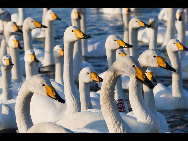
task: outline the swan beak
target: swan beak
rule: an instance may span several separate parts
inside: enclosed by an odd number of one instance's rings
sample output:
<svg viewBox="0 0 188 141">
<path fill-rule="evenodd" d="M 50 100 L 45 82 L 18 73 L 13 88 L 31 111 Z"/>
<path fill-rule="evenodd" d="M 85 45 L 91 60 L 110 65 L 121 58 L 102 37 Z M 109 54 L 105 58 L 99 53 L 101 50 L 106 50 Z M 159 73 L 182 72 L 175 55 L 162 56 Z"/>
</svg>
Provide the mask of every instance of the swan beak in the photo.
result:
<svg viewBox="0 0 188 141">
<path fill-rule="evenodd" d="M 43 25 L 37 21 L 33 21 L 36 28 L 47 28 L 47 26 Z"/>
<path fill-rule="evenodd" d="M 183 13 L 179 13 L 178 16 L 178 21 L 182 21 L 183 17 Z"/>
<path fill-rule="evenodd" d="M 103 82 L 103 79 L 101 77 L 100 78 L 96 72 L 92 72 L 91 74 L 90 72 L 90 76 L 93 81 L 101 83 L 99 82 Z"/>
<path fill-rule="evenodd" d="M 154 22 L 149 22 L 149 26 L 152 27 L 154 27 Z"/>
<path fill-rule="evenodd" d="M 131 12 L 130 8 L 125 8 L 126 13 L 127 12 Z"/>
<path fill-rule="evenodd" d="M 78 29 L 72 31 L 74 32 L 76 37 L 78 38 L 76 39 L 83 39 L 92 38 L 90 36 L 85 34 L 81 31 Z"/>
<path fill-rule="evenodd" d="M 23 33 L 21 29 L 19 29 L 17 25 L 13 25 L 14 31 L 17 32 Z"/>
<path fill-rule="evenodd" d="M 149 29 L 150 25 L 148 25 L 142 21 L 138 21 L 139 26 L 142 27 L 148 27 Z"/>
<path fill-rule="evenodd" d="M 55 90 L 56 89 L 52 86 L 45 85 L 47 95 L 52 98 L 62 103 L 65 103 L 65 100 L 61 98 Z"/>
<path fill-rule="evenodd" d="M 7 66 L 14 65 L 10 59 L 5 59 L 6 63 Z"/>
<path fill-rule="evenodd" d="M 152 82 L 157 82 L 154 76 L 154 73 L 152 72 L 147 72 L 146 75 L 148 79 Z"/>
<path fill-rule="evenodd" d="M 75 12 L 75 15 L 76 19 L 81 19 L 81 17 L 79 12 Z"/>
<path fill-rule="evenodd" d="M 151 89 L 155 88 L 154 87 L 154 85 L 152 83 L 146 76 L 141 68 L 136 67 L 136 73 L 135 78 L 139 81 L 147 86 Z"/>
<path fill-rule="evenodd" d="M 159 56 L 156 56 L 157 61 L 158 65 L 158 67 L 165 68 L 163 69 L 169 70 L 175 72 L 177 71 L 169 65 L 165 60 L 165 59 Z"/>
<path fill-rule="evenodd" d="M 19 40 L 14 40 L 14 44 L 16 48 L 23 49 L 20 44 Z"/>
<path fill-rule="evenodd" d="M 52 15 L 52 19 L 57 20 L 61 20 L 54 12 Z"/>
<path fill-rule="evenodd" d="M 127 43 L 126 43 L 122 40 L 116 40 L 119 46 L 119 48 L 132 48 L 133 46 Z"/>
<path fill-rule="evenodd" d="M 64 56 L 64 50 L 62 49 L 58 49 L 60 56 Z"/>
<path fill-rule="evenodd" d="M 128 54 L 124 53 L 120 53 L 122 56 L 126 56 Z"/>
<path fill-rule="evenodd" d="M 179 51 L 183 51 L 181 50 L 185 51 L 188 51 L 188 48 L 184 47 L 181 43 L 176 43 L 178 50 Z"/>
<path fill-rule="evenodd" d="M 35 54 L 30 54 L 31 59 L 32 63 L 34 60 L 34 62 L 38 62 L 40 61 L 36 58 Z"/>
</svg>

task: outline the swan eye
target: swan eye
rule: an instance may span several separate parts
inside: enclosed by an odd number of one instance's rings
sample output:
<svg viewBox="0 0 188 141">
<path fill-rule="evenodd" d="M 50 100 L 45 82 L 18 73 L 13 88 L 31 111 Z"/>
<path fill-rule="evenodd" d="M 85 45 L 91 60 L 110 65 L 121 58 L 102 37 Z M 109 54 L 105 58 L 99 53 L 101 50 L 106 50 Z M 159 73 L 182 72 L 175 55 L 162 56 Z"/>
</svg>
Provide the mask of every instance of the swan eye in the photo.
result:
<svg viewBox="0 0 188 141">
<path fill-rule="evenodd" d="M 89 73 L 90 72 L 86 73 L 89 74 Z"/>
<path fill-rule="evenodd" d="M 73 29 L 72 32 L 74 32 Z"/>
<path fill-rule="evenodd" d="M 153 57 L 155 58 L 157 56 L 154 55 Z"/>
<path fill-rule="evenodd" d="M 132 66 L 135 67 L 135 65 Z"/>
<path fill-rule="evenodd" d="M 113 40 L 116 41 L 118 40 Z"/>
<path fill-rule="evenodd" d="M 45 86 L 45 84 L 42 84 L 42 86 Z"/>
</svg>

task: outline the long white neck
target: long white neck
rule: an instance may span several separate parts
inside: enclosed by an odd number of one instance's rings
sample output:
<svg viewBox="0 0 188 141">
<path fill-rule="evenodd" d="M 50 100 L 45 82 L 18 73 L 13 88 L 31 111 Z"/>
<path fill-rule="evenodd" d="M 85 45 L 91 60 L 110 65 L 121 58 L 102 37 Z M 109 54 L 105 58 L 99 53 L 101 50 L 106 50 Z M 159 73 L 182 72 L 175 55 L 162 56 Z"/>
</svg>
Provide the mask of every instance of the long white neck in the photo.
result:
<svg viewBox="0 0 188 141">
<path fill-rule="evenodd" d="M 157 117 L 154 116 L 145 103 L 142 94 L 142 84 L 135 79 L 135 77 L 130 77 L 129 88 L 129 98 L 131 107 L 133 111 L 134 115 L 136 118 L 140 126 L 140 128 L 139 126 L 140 131 L 148 133 L 153 133 L 160 132 L 160 125 L 158 120 Z"/>
<path fill-rule="evenodd" d="M 115 85 L 119 77 L 115 72 L 108 70 L 103 81 L 101 89 L 100 100 L 101 110 L 105 121 L 107 125 L 108 129 L 110 133 L 118 133 L 131 132 L 129 127 L 125 121 L 124 121 L 120 115 L 119 110 L 118 112 L 117 106 L 114 99 L 114 95 Z"/>
<path fill-rule="evenodd" d="M 129 25 L 130 17 L 130 13 L 124 13 L 123 15 L 122 13 L 124 27 L 124 36 L 123 40 L 127 43 L 129 43 Z M 129 49 L 126 49 L 125 47 L 124 51 L 129 55 Z"/>
<path fill-rule="evenodd" d="M 176 72 L 172 72 L 172 96 L 178 98 L 182 97 L 182 92 L 183 94 L 182 88 L 183 90 L 182 85 L 182 78 L 181 63 L 179 57 L 178 52 L 174 52 L 169 50 L 167 50 L 168 56 L 171 62 L 172 67 L 176 70 Z"/>
<path fill-rule="evenodd" d="M 32 121 L 30 114 L 30 102 L 33 95 L 33 93 L 29 92 L 27 89 L 28 86 L 30 86 L 26 83 L 24 83 L 20 89 L 18 93 L 17 99 L 16 100 L 15 109 L 16 121 L 18 129 L 20 133 L 26 133 L 28 129 L 32 127 L 33 124 Z"/>
<path fill-rule="evenodd" d="M 23 33 L 24 47 L 24 51 L 26 52 L 28 50 L 33 49 L 32 40 L 31 29 L 28 29 L 30 28 L 26 26 L 28 25 L 23 25 Z"/>
<path fill-rule="evenodd" d="M 186 8 L 184 9 L 185 15 L 185 29 L 187 32 L 188 28 L 188 9 Z"/>
<path fill-rule="evenodd" d="M 82 68 L 82 51 L 81 44 L 81 40 L 77 40 L 74 45 L 73 54 L 73 69 L 74 81 L 76 81 L 77 83 L 78 77 L 78 76 Z M 81 21 L 72 19 L 71 22 L 72 20 L 72 26 L 76 26 L 76 27 L 80 28 L 80 22 Z"/>
<path fill-rule="evenodd" d="M 156 116 L 157 116 L 157 112 L 155 104 L 154 93 L 153 95 L 153 90 L 148 87 L 144 85 L 143 84 L 144 98 L 145 103 L 151 112 Z"/>
<path fill-rule="evenodd" d="M 5 43 L 6 41 L 5 46 L 5 47 L 7 54 L 9 54 L 8 43 L 9 37 L 10 39 L 11 32 L 9 32 L 6 28 L 7 21 L 2 23 L 4 23 L 4 31 L 3 35 L 5 39 Z"/>
<path fill-rule="evenodd" d="M 168 12 L 167 10 L 168 14 L 167 12 L 168 16 L 167 27 L 166 31 L 165 38 L 163 45 L 164 46 L 166 46 L 169 40 L 174 38 L 175 36 L 175 9 L 173 8 L 167 8 Z"/>
<path fill-rule="evenodd" d="M 19 26 L 23 26 L 24 18 L 24 8 L 18 8 L 18 16 L 19 14 L 18 19 L 17 25 Z"/>
<path fill-rule="evenodd" d="M 177 20 L 177 27 L 176 25 L 177 29 L 177 38 L 185 47 L 186 45 L 186 39 L 185 36 L 186 38 L 185 33 L 185 21 L 183 20 L 181 21 Z M 184 52 L 179 52 L 179 56 L 181 60 L 184 56 Z"/>
<path fill-rule="evenodd" d="M 12 92 L 10 88 L 11 88 L 10 84 L 11 86 L 11 68 L 9 67 L 3 67 L 2 65 L 1 69 L 2 73 L 2 80 L 3 84 L 2 82 L 3 87 L 1 88 L 3 88 L 2 92 L 3 90 L 2 94 L 4 102 L 5 101 L 10 100 L 12 97 L 12 93 L 11 95 Z"/>
<path fill-rule="evenodd" d="M 64 57 L 55 57 L 55 81 L 63 85 L 63 76 L 64 62 Z"/>
<path fill-rule="evenodd" d="M 129 52 L 130 50 L 130 56 L 134 56 L 137 60 L 138 56 L 138 41 L 137 37 L 138 33 L 138 29 L 136 28 L 132 28 L 132 27 L 129 23 L 129 44 L 134 45 L 132 46 L 134 47 L 130 48 Z"/>
<path fill-rule="evenodd" d="M 46 20 L 46 26 L 49 27 L 45 29 L 45 51 L 43 65 L 44 66 L 54 65 L 55 64 L 55 60 L 53 54 L 54 38 L 54 32 L 53 21 L 50 21 Z"/>
<path fill-rule="evenodd" d="M 12 48 L 9 47 L 10 55 L 12 59 L 13 65 L 14 63 L 12 70 L 12 80 L 15 84 L 16 83 L 22 82 L 22 74 L 20 61 L 19 50 L 20 49 Z"/>
<path fill-rule="evenodd" d="M 157 48 L 157 37 L 158 29 L 156 28 L 150 28 L 148 29 L 150 33 L 149 36 L 150 34 L 149 45 L 149 49 L 153 49 L 156 50 Z"/>
<path fill-rule="evenodd" d="M 43 10 L 42 23 L 44 25 L 46 25 L 46 14 L 49 9 L 50 8 L 43 8 Z"/>
<path fill-rule="evenodd" d="M 81 107 L 81 111 L 87 110 L 88 109 L 92 109 L 92 107 L 90 95 L 90 84 L 88 83 L 83 83 L 80 79 L 79 81 L 79 87 L 80 97 Z"/>
<path fill-rule="evenodd" d="M 32 76 L 38 74 L 37 70 L 35 69 L 37 68 L 36 65 L 38 65 L 34 62 L 31 63 L 25 62 L 25 68 L 26 76 L 26 80 L 30 78 Z"/>
<path fill-rule="evenodd" d="M 79 93 L 78 89 L 75 84 L 74 82 L 73 73 L 73 54 L 74 42 L 64 42 L 64 75 L 63 73 L 64 81 L 64 89 L 65 97 L 67 105 L 67 112 L 68 114 L 72 114 L 81 110 L 81 107 L 79 97 Z"/>
<path fill-rule="evenodd" d="M 81 17 L 80 24 L 80 28 L 83 33 L 87 34 L 86 21 L 86 16 L 87 18 L 86 13 L 87 15 L 86 10 L 86 8 L 81 8 Z M 83 39 L 85 40 L 81 40 L 81 43 L 82 55 L 88 54 L 87 53 L 88 39 Z"/>
<path fill-rule="evenodd" d="M 1 41 L 0 55 L 0 63 L 2 63 L 2 59 L 4 55 L 5 56 L 7 54 L 6 43 L 4 36 Z"/>
</svg>

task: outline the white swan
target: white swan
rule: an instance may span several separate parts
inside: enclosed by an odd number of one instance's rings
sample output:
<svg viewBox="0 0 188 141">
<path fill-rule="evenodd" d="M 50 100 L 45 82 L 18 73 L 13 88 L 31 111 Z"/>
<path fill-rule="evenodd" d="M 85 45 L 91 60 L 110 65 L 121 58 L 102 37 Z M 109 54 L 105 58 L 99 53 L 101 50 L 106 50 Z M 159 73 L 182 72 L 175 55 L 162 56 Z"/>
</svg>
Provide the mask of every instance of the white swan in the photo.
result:
<svg viewBox="0 0 188 141">
<path fill-rule="evenodd" d="M 131 17 L 130 16 L 131 12 L 130 8 L 122 8 L 122 15 L 124 27 L 124 34 L 123 38 L 124 36 L 123 40 L 127 43 L 129 42 L 129 22 Z"/>
<path fill-rule="evenodd" d="M 14 112 L 15 99 L 14 101 L 12 98 L 12 92 L 10 88 L 11 88 L 11 70 L 13 65 L 11 59 L 12 58 L 8 55 L 4 56 L 3 56 L 2 60 L 1 69 L 2 75 L 3 87 L 3 91 L 1 95 L 0 110 L 0 129 L 15 129 L 17 128 L 16 123 Z"/>
<path fill-rule="evenodd" d="M 172 65 L 172 67 L 177 71 L 172 73 L 172 86 L 166 87 L 161 84 L 160 83 L 156 85 L 153 91 L 154 91 L 155 99 L 157 110 L 165 110 L 182 109 L 187 109 L 188 105 L 188 95 L 186 91 L 184 89 L 183 91 L 182 82 L 182 78 L 181 63 L 179 57 L 178 51 L 187 50 L 188 50 L 188 49 L 183 46 L 179 41 L 175 39 L 171 39 L 168 43 L 166 48 L 167 50 L 168 55 Z"/>
<path fill-rule="evenodd" d="M 22 48 L 19 41 L 19 37 L 16 35 L 11 35 L 8 42 L 9 46 L 9 52 L 12 59 L 12 61 L 14 65 L 12 69 L 12 82 L 13 82 L 17 83 L 22 82 L 22 74 L 20 60 L 20 49 L 22 49 Z"/>
<path fill-rule="evenodd" d="M 123 55 L 123 56 L 114 62 L 112 66 L 108 69 L 106 77 L 104 79 L 100 95 L 100 101 L 102 113 L 96 110 L 89 110 L 81 112 L 77 112 L 65 117 L 56 123 L 70 129 L 79 128 L 86 128 L 95 129 L 99 131 L 108 132 L 122 132 L 160 132 L 159 122 L 158 121 L 145 104 L 141 94 L 141 83 L 135 79 L 139 79 L 144 83 L 152 88 L 153 86 L 147 78 L 141 69 L 137 67 L 134 60 L 130 57 Z M 130 93 L 131 107 L 133 107 L 136 117 L 134 118 L 125 114 L 121 113 L 121 117 L 117 107 L 114 98 L 115 83 L 116 83 L 120 75 L 124 75 L 123 74 L 131 77 Z M 136 78 L 135 77 L 136 74 Z"/>
<path fill-rule="evenodd" d="M 45 24 L 48 28 L 45 29 L 45 44 L 44 53 L 45 51 L 44 56 L 43 65 L 44 67 L 47 66 L 55 65 L 55 62 L 53 54 L 54 40 L 54 28 L 53 21 L 57 20 L 61 20 L 52 10 L 48 10 L 46 13 L 45 18 L 46 22 L 45 20 Z"/>
<path fill-rule="evenodd" d="M 56 82 L 63 85 L 64 81 L 63 83 L 63 71 L 64 67 L 63 69 L 64 65 L 64 48 L 63 50 L 62 46 L 58 45 L 56 45 L 53 50 L 53 54 L 55 59 L 55 82 Z"/>
<path fill-rule="evenodd" d="M 129 22 L 129 44 L 134 45 L 132 46 L 134 47 L 129 49 L 130 53 L 130 56 L 135 56 L 133 57 L 138 58 L 138 38 L 137 40 L 138 32 L 139 28 L 144 27 L 150 27 L 150 26 L 146 24 L 142 21 L 136 18 L 132 18 Z"/>
<path fill-rule="evenodd" d="M 105 14 L 121 14 L 121 8 L 100 8 L 99 11 Z"/>
<path fill-rule="evenodd" d="M 15 22 L 18 26 L 18 27 L 22 28 L 25 17 L 25 13 L 24 15 L 25 11 L 25 8 L 18 8 L 18 13 L 15 13 L 11 14 L 11 21 Z"/>
</svg>

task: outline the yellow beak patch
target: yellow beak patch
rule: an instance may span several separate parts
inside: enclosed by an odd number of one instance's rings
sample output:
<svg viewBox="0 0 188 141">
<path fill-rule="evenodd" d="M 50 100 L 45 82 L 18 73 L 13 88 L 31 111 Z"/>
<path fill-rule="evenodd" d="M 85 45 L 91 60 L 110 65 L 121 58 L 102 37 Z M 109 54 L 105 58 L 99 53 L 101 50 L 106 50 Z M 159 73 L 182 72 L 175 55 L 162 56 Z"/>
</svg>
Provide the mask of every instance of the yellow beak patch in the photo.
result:
<svg viewBox="0 0 188 141">
<path fill-rule="evenodd" d="M 91 71 L 90 76 L 93 81 L 100 82 L 100 80 L 98 74 L 96 72 L 92 72 Z"/>
<path fill-rule="evenodd" d="M 79 17 L 79 12 L 74 12 L 75 14 L 76 19 L 80 18 Z"/>
<path fill-rule="evenodd" d="M 17 32 L 19 30 L 17 25 L 13 25 L 14 31 Z"/>
<path fill-rule="evenodd" d="M 184 48 L 182 44 L 180 43 L 176 43 L 176 45 L 179 51 L 182 50 L 184 50 Z"/>
<path fill-rule="evenodd" d="M 45 85 L 47 95 L 50 97 L 55 99 L 56 98 L 55 95 L 55 88 L 52 86 Z"/>
<path fill-rule="evenodd" d="M 83 32 L 78 29 L 72 31 L 75 33 L 75 34 L 77 38 L 77 39 L 81 39 L 85 37 L 84 36 Z"/>
<path fill-rule="evenodd" d="M 58 49 L 60 56 L 64 56 L 64 50 L 62 49 Z"/>
<path fill-rule="evenodd" d="M 142 69 L 137 67 L 136 68 L 136 75 L 135 76 L 141 80 L 144 81 L 145 79 L 145 75 Z"/>
<path fill-rule="evenodd" d="M 120 53 L 122 56 L 126 56 L 128 54 L 124 53 Z"/>
<path fill-rule="evenodd" d="M 119 46 L 122 46 L 126 47 L 126 45 L 124 41 L 120 40 L 116 40 Z"/>
<path fill-rule="evenodd" d="M 14 40 L 14 44 L 17 49 L 19 46 L 19 40 Z"/>
<path fill-rule="evenodd" d="M 164 58 L 157 56 L 156 57 L 158 65 L 158 67 L 166 68 L 166 62 Z"/>
<path fill-rule="evenodd" d="M 5 62 L 6 60 L 6 65 L 9 66 L 10 64 L 10 59 L 6 59 Z"/>
<path fill-rule="evenodd" d="M 141 21 L 138 21 L 140 27 L 145 27 L 145 23 Z"/>
<path fill-rule="evenodd" d="M 34 25 L 39 28 L 43 27 L 42 26 L 38 21 L 34 21 Z"/>
<path fill-rule="evenodd" d="M 53 12 L 52 17 L 55 21 L 57 19 L 57 15 L 54 13 Z"/>
<path fill-rule="evenodd" d="M 152 81 L 152 78 L 154 73 L 152 72 L 147 72 L 146 74 L 148 79 L 151 81 Z"/>
<path fill-rule="evenodd" d="M 34 61 L 35 57 L 35 54 L 31 54 L 30 53 L 31 61 Z"/>
</svg>

